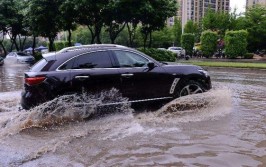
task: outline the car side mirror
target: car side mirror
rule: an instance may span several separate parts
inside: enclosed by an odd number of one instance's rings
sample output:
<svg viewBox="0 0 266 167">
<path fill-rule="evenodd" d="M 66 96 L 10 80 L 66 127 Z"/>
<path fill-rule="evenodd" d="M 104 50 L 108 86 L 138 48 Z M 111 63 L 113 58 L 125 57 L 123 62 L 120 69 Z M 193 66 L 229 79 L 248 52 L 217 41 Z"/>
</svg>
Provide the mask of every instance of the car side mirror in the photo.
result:
<svg viewBox="0 0 266 167">
<path fill-rule="evenodd" d="M 148 62 L 147 66 L 148 66 L 149 69 L 153 69 L 155 66 L 154 62 Z"/>
</svg>

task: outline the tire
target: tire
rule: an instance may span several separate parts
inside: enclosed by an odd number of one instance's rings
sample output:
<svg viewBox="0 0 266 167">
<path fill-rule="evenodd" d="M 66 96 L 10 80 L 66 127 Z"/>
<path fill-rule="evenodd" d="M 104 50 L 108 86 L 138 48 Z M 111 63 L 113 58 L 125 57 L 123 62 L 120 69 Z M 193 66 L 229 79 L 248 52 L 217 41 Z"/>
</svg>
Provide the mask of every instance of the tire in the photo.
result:
<svg viewBox="0 0 266 167">
<path fill-rule="evenodd" d="M 201 93 L 205 92 L 205 90 L 201 83 L 200 83 L 196 81 L 190 80 L 186 82 L 185 82 L 178 87 L 180 88 L 176 91 L 175 96 L 178 97 L 189 95 Z"/>
</svg>

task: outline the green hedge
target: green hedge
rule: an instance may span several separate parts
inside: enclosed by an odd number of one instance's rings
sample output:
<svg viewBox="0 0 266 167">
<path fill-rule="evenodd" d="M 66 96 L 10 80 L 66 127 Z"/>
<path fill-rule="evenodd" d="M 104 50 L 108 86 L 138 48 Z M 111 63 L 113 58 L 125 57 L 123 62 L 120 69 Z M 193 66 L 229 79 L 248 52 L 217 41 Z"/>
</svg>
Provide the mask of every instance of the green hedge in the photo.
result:
<svg viewBox="0 0 266 167">
<path fill-rule="evenodd" d="M 253 53 L 246 53 L 244 56 L 245 59 L 253 59 L 254 55 Z"/>
<path fill-rule="evenodd" d="M 237 31 L 227 31 L 225 35 L 225 54 L 230 58 L 236 58 L 239 56 L 244 57 L 247 52 L 247 42 L 248 32 L 245 30 L 241 30 Z"/>
<path fill-rule="evenodd" d="M 213 56 L 214 52 L 216 51 L 217 47 L 218 34 L 215 32 L 208 30 L 203 32 L 202 31 L 201 40 L 201 48 L 202 52 L 205 57 L 209 57 Z"/>
<path fill-rule="evenodd" d="M 138 48 L 138 50 L 144 53 L 158 61 L 173 62 L 176 60 L 176 55 L 171 52 L 167 50 L 161 50 L 154 48 L 145 48 L 147 49 L 142 48 Z"/>
<path fill-rule="evenodd" d="M 186 54 L 191 55 L 192 55 L 194 45 L 195 39 L 195 38 L 194 34 L 190 33 L 184 33 L 183 35 L 182 33 L 181 40 L 181 46 L 186 50 Z"/>
<path fill-rule="evenodd" d="M 60 50 L 66 47 L 68 47 L 68 42 L 66 41 L 56 41 L 58 42 L 54 42 L 55 47 L 56 51 Z"/>
</svg>

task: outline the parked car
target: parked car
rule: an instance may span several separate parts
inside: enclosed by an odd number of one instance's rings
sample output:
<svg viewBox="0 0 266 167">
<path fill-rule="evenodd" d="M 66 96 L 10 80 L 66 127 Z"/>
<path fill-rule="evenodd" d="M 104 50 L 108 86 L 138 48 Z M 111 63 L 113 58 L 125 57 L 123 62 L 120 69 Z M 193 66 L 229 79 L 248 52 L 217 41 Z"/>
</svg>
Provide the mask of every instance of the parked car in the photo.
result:
<svg viewBox="0 0 266 167">
<path fill-rule="evenodd" d="M 4 63 L 4 58 L 0 56 L 0 65 L 1 67 Z"/>
<path fill-rule="evenodd" d="M 177 54 L 177 58 L 182 58 L 186 56 L 186 52 L 185 49 L 184 49 L 181 47 L 169 47 L 168 50 L 172 52 Z"/>
<path fill-rule="evenodd" d="M 16 62 L 21 63 L 26 63 L 33 64 L 35 62 L 35 58 L 32 56 L 26 53 L 22 52 L 10 52 L 6 57 L 6 59 L 11 59 Z"/>
<path fill-rule="evenodd" d="M 200 67 L 191 65 L 169 64 L 159 62 L 148 56 L 134 49 L 119 45 L 105 44 L 101 45 L 86 45 L 66 48 L 56 53 L 47 55 L 37 63 L 27 72 L 25 72 L 25 79 L 24 90 L 22 93 L 21 104 L 24 109 L 28 109 L 46 101 L 53 99 L 61 95 L 72 93 L 80 93 L 85 90 L 89 92 L 95 93 L 113 88 L 117 88 L 124 97 L 128 97 L 131 103 L 151 101 L 170 100 L 174 98 L 191 94 L 201 93 L 211 89 L 211 82 L 210 77 L 207 72 Z"/>
</svg>

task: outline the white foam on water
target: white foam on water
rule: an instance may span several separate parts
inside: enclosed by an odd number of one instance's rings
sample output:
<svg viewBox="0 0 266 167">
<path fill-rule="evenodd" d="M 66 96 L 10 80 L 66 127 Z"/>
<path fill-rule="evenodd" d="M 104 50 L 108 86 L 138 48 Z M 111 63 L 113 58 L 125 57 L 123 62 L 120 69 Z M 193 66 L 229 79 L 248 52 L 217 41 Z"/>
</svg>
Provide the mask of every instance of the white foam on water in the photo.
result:
<svg viewBox="0 0 266 167">
<path fill-rule="evenodd" d="M 5 113 L 2 113 L 3 117 L 0 118 L 0 130 L 1 128 L 0 136 L 12 135 L 18 133 L 22 130 L 35 127 L 43 127 L 57 125 L 62 125 L 69 122 L 77 121 L 81 121 L 86 118 L 98 111 L 98 106 L 102 104 L 115 102 L 120 101 L 127 101 L 127 99 L 122 97 L 120 93 L 116 89 L 112 89 L 109 91 L 103 91 L 97 94 L 85 94 L 79 95 L 68 95 L 62 96 L 38 106 L 28 111 L 24 111 L 13 110 L 7 105 L 7 109 Z M 110 108 L 109 110 L 115 109 L 116 110 L 111 112 L 126 111 L 132 111 L 128 103 L 117 106 L 114 108 Z M 9 104 L 18 103 L 17 96 L 12 99 L 10 93 L 3 97 L 10 97 L 7 104 Z M 0 101 L 4 102 L 7 100 L 2 100 Z"/>
<path fill-rule="evenodd" d="M 155 112 L 150 112 L 142 113 L 138 115 L 140 122 L 152 122 L 161 124 L 163 123 L 167 124 L 178 123 L 195 122 L 209 120 L 215 120 L 220 118 L 218 117 L 224 117 L 232 112 L 232 99 L 230 90 L 226 89 L 218 89 L 212 90 L 204 93 L 181 97 L 174 100 L 163 106 L 162 108 Z"/>
</svg>

